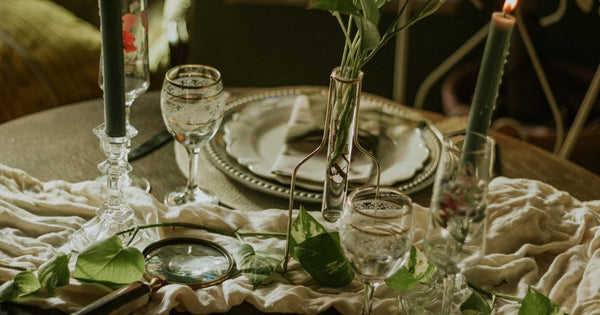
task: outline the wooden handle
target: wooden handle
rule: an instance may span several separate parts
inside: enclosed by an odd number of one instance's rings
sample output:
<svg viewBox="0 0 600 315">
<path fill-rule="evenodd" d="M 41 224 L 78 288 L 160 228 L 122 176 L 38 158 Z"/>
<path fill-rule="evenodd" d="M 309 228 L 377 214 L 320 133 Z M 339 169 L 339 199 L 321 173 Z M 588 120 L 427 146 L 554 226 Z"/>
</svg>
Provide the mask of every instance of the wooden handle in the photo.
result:
<svg viewBox="0 0 600 315">
<path fill-rule="evenodd" d="M 149 302 L 151 291 L 151 286 L 141 281 L 138 281 L 128 286 L 113 292 L 99 299 L 78 311 L 72 314 L 78 315 L 123 314 L 128 314 L 134 310 L 138 309 L 145 305 Z"/>
</svg>

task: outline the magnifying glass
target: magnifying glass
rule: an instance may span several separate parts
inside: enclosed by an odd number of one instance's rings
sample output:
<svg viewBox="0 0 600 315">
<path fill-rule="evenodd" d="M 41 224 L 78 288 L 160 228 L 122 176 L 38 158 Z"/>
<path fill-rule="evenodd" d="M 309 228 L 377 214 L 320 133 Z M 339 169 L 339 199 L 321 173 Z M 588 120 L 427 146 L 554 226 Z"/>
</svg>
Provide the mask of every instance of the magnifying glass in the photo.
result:
<svg viewBox="0 0 600 315">
<path fill-rule="evenodd" d="M 149 283 L 139 281 L 105 296 L 75 313 L 80 315 L 103 314 L 121 314 L 138 309 L 148 303 L 151 293 L 166 284 L 183 284 L 195 289 L 202 288 L 218 284 L 231 277 L 235 268 L 235 262 L 230 253 L 221 246 L 211 241 L 194 238 L 171 238 L 158 241 L 149 245 L 143 250 L 146 266 L 144 277 Z"/>
</svg>

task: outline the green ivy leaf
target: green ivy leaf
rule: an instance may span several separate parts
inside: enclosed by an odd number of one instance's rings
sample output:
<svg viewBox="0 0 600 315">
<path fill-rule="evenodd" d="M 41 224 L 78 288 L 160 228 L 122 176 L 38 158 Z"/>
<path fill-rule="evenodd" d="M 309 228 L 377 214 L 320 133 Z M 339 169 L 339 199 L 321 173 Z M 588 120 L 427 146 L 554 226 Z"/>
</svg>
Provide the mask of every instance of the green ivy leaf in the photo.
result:
<svg viewBox="0 0 600 315">
<path fill-rule="evenodd" d="M 398 270 L 395 274 L 385 280 L 386 284 L 391 288 L 398 291 L 408 291 L 415 287 L 418 282 L 425 284 L 429 284 L 437 269 L 433 264 L 428 261 L 424 253 L 412 245 L 410 254 L 405 265 Z"/>
<path fill-rule="evenodd" d="M 311 8 L 325 10 L 330 11 L 336 11 L 343 14 L 350 15 L 359 15 L 359 8 L 357 8 L 351 0 L 310 0 L 308 7 Z"/>
<path fill-rule="evenodd" d="M 375 25 L 377 25 L 379 21 L 380 15 L 379 11 L 378 6 L 375 0 L 360 0 L 360 3 L 364 13 L 365 18 Z"/>
<path fill-rule="evenodd" d="M 56 288 L 61 286 L 68 285 L 70 277 L 70 272 L 68 268 L 68 265 L 71 255 L 60 252 L 58 254 L 48 261 L 43 264 L 38 270 L 38 278 L 41 285 L 48 293 L 53 294 Z"/>
<path fill-rule="evenodd" d="M 376 25 L 371 21 L 366 18 L 362 16 L 356 20 L 361 33 L 361 51 L 368 51 L 373 49 L 377 47 L 381 41 L 381 37 Z"/>
<path fill-rule="evenodd" d="M 525 298 L 522 303 L 521 307 L 519 311 L 519 315 L 555 315 L 564 314 L 556 304 L 552 302 L 549 298 L 540 293 L 531 287 L 529 287 L 527 294 Z"/>
<path fill-rule="evenodd" d="M 306 240 L 313 237 L 323 233 L 327 233 L 326 229 L 315 219 L 313 218 L 303 206 L 300 206 L 300 210 L 298 215 L 292 225 L 290 235 L 290 242 L 289 246 L 290 250 L 290 254 L 294 257 L 294 259 L 298 260 L 295 251 L 295 247 Z"/>
<path fill-rule="evenodd" d="M 344 286 L 350 283 L 354 277 L 354 273 L 345 259 L 340 244 L 339 235 L 336 231 L 335 233 L 324 233 L 308 239 L 296 246 L 295 250 L 298 260 L 306 271 L 318 282 L 324 285 L 332 287 L 339 287 Z"/>
<path fill-rule="evenodd" d="M 467 300 L 462 304 L 460 308 L 463 315 L 474 314 L 487 315 L 491 315 L 492 309 L 485 299 L 481 295 L 474 291 Z"/>
<path fill-rule="evenodd" d="M 33 272 L 29 271 L 22 271 L 17 274 L 12 281 L 9 281 L 0 286 L 0 302 L 2 302 L 33 293 L 39 290 L 41 287 L 38 279 Z"/>
<path fill-rule="evenodd" d="M 413 246 L 411 250 L 411 255 L 410 262 L 414 264 L 412 268 L 409 263 L 410 271 L 420 283 L 424 284 L 428 284 L 432 281 L 432 276 L 436 273 L 437 267 L 427 259 L 426 255 L 420 250 Z"/>
<path fill-rule="evenodd" d="M 252 283 L 255 289 L 272 275 L 276 268 L 280 265 L 284 258 L 285 253 L 283 250 L 275 248 L 271 248 L 255 251 L 251 245 L 247 244 L 242 244 L 238 250 L 237 254 L 238 268 Z"/>
<path fill-rule="evenodd" d="M 128 284 L 139 280 L 143 275 L 145 268 L 145 263 L 143 255 L 138 249 L 131 247 L 123 247 L 121 240 L 118 236 L 113 236 L 102 241 L 92 244 L 81 252 L 77 259 L 76 266 L 73 276 L 78 279 L 83 281 L 96 282 L 108 284 Z"/>
<path fill-rule="evenodd" d="M 397 291 L 409 291 L 417 285 L 418 281 L 410 271 L 404 265 L 393 275 L 385 280 L 385 283 L 391 288 Z"/>
<path fill-rule="evenodd" d="M 387 0 L 376 0 L 377 7 L 380 8 L 384 5 L 386 4 Z"/>
</svg>

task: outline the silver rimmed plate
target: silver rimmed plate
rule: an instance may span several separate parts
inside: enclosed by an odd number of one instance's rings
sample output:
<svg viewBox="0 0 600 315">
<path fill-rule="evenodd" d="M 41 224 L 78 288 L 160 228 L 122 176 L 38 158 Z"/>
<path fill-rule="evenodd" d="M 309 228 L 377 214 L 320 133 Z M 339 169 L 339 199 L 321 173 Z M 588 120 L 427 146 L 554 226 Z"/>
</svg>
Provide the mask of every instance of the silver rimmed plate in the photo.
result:
<svg viewBox="0 0 600 315">
<path fill-rule="evenodd" d="M 270 162 L 279 151 L 281 145 L 268 146 L 279 141 L 285 131 L 284 127 L 289 116 L 289 109 L 295 97 L 302 94 L 326 94 L 328 89 L 322 88 L 303 87 L 301 88 L 281 88 L 268 90 L 243 96 L 232 101 L 228 106 L 236 109 L 226 115 L 219 131 L 207 146 L 209 160 L 220 170 L 232 179 L 252 189 L 283 198 L 289 198 L 289 185 L 278 182 L 268 171 Z M 410 177 L 393 185 L 406 193 L 410 193 L 421 190 L 433 181 L 433 176 L 440 157 L 440 144 L 441 134 L 419 113 L 385 99 L 363 93 L 361 100 L 361 107 L 374 107 L 381 113 L 379 120 L 391 130 L 400 130 L 397 126 L 413 128 L 417 136 L 421 138 L 419 142 L 429 154 L 425 160 L 419 163 Z M 229 123 L 241 119 L 247 124 L 248 133 L 241 136 L 248 144 L 248 153 L 245 157 L 239 153 L 232 155 L 228 153 L 227 145 L 233 139 L 224 139 L 231 136 L 232 130 L 225 131 Z M 299 201 L 321 203 L 322 193 L 296 186 L 295 199 Z M 402 171 L 399 164 L 388 161 L 383 156 L 379 158 L 382 165 L 382 174 Z M 239 117 L 250 114 L 258 116 L 254 117 Z M 280 123 L 265 123 L 266 120 Z"/>
</svg>

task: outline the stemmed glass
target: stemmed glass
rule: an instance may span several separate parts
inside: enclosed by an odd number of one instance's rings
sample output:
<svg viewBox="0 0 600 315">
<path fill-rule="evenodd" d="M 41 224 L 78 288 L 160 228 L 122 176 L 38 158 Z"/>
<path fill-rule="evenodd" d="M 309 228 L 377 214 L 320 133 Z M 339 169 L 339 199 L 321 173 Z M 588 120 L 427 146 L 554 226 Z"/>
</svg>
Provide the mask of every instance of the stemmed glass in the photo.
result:
<svg viewBox="0 0 600 315">
<path fill-rule="evenodd" d="M 198 158 L 202 147 L 213 137 L 218 129 L 223 117 L 227 95 L 223 90 L 223 83 L 218 69 L 203 65 L 182 65 L 169 69 L 166 73 L 161 92 L 161 110 L 166 127 L 174 138 L 185 147 L 190 157 L 187 186 L 166 195 L 164 201 L 168 206 L 174 206 L 196 201 L 208 203 L 218 203 L 218 198 L 198 188 L 197 177 Z"/>
<path fill-rule="evenodd" d="M 121 5 L 123 42 L 124 54 L 124 80 L 125 94 L 126 124 L 129 124 L 129 117 L 131 107 L 136 98 L 145 93 L 149 87 L 150 81 L 150 77 L 148 55 L 148 35 L 147 0 L 122 0 Z M 128 179 L 124 185 L 137 187 L 150 192 L 150 183 L 146 178 L 142 177 L 128 175 Z M 100 69 L 98 79 L 101 90 L 103 87 L 103 65 L 102 58 L 100 58 Z"/>
<path fill-rule="evenodd" d="M 452 303 L 452 297 L 456 275 L 466 268 L 477 264 L 481 259 L 485 251 L 486 211 L 488 186 L 493 158 L 493 139 L 477 133 L 461 131 L 445 135 L 442 146 L 442 154 L 434 184 L 432 200 L 424 239 L 425 243 L 424 251 L 429 260 L 445 273 L 444 286 L 441 314 L 449 314 L 455 312 L 457 306 Z"/>
<path fill-rule="evenodd" d="M 366 186 L 357 189 L 348 195 L 339 224 L 339 230 L 341 243 L 344 254 L 355 272 L 360 275 L 364 283 L 365 302 L 363 306 L 363 314 L 371 314 L 373 295 L 376 288 L 383 280 L 392 275 L 402 266 L 413 241 L 413 210 L 410 198 L 395 188 L 389 187 Z"/>
</svg>

